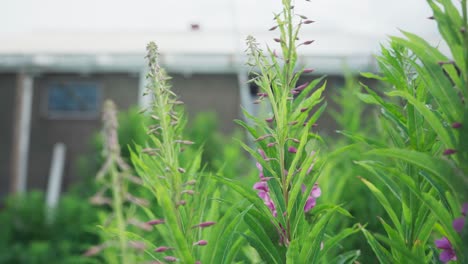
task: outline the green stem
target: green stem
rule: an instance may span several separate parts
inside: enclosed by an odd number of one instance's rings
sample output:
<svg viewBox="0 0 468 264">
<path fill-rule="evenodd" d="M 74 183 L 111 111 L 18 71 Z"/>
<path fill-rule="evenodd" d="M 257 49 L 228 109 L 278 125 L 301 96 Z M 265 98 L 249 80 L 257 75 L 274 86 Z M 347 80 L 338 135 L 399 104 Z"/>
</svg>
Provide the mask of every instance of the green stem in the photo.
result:
<svg viewBox="0 0 468 264">
<path fill-rule="evenodd" d="M 114 212 L 116 217 L 118 233 L 120 250 L 121 254 L 121 264 L 130 263 L 129 257 L 127 251 L 127 246 L 126 227 L 125 220 L 122 207 L 123 202 L 122 194 L 123 194 L 122 190 L 122 186 L 119 180 L 119 173 L 116 167 L 115 154 L 112 154 L 112 164 L 110 167 L 110 172 L 112 180 L 113 207 Z"/>
</svg>

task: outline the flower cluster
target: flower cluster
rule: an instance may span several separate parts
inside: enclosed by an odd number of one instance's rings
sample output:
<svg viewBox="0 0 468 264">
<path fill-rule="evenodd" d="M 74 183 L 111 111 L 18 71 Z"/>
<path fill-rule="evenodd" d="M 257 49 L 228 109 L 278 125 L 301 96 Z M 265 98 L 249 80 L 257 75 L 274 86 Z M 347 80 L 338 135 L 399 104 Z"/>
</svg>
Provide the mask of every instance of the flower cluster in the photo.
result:
<svg viewBox="0 0 468 264">
<path fill-rule="evenodd" d="M 254 184 L 253 188 L 259 191 L 258 193 L 259 197 L 263 200 L 265 205 L 269 208 L 275 218 L 277 215 L 277 211 L 274 203 L 270 195 L 267 181 L 271 179 L 271 177 L 265 177 L 263 172 L 263 168 L 261 164 L 257 162 L 256 165 L 259 171 L 259 175 L 260 181 Z M 266 156 L 263 150 L 259 150 L 259 152 L 262 156 L 266 160 Z"/>
<path fill-rule="evenodd" d="M 319 184 L 314 184 L 314 185 L 306 201 L 306 203 L 304 207 L 304 212 L 308 212 L 309 211 L 316 206 L 316 199 L 321 196 L 321 190 L 318 185 Z M 303 194 L 306 190 L 306 186 L 305 185 L 301 185 Z"/>
<path fill-rule="evenodd" d="M 442 249 L 442 251 L 439 256 L 440 260 L 445 263 L 451 261 L 456 261 L 457 257 L 454 249 L 451 243 L 447 237 L 442 237 L 441 239 L 435 240 L 435 244 L 437 248 Z M 465 224 L 465 220 L 468 210 L 468 203 L 465 203 L 462 208 L 462 216 L 458 218 L 455 219 L 452 223 L 454 229 L 459 233 L 461 233 Z"/>
</svg>

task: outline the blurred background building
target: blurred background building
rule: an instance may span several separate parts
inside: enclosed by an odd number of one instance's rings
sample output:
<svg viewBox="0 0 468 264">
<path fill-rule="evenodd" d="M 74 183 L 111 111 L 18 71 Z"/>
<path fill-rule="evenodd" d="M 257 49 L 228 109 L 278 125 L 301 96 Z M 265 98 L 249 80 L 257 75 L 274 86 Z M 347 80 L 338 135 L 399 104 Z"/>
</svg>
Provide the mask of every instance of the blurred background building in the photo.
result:
<svg viewBox="0 0 468 264">
<path fill-rule="evenodd" d="M 86 153 L 90 136 L 100 129 L 100 109 L 104 99 L 113 99 L 122 111 L 133 105 L 145 106 L 148 102 L 141 94 L 145 86 L 145 46 L 150 41 L 154 41 L 160 46 L 161 62 L 173 78 L 173 87 L 187 106 L 190 115 L 202 111 L 216 111 L 220 119 L 222 131 L 228 133 L 234 129 L 233 119 L 240 118 L 241 105 L 249 109 L 256 89 L 246 84 L 247 74 L 244 39 L 253 34 L 264 48 L 267 43 L 273 49 L 278 47 L 271 39 L 278 33 L 267 31 L 274 24 L 272 18 L 274 12 L 280 10 L 280 1 L 262 0 L 185 0 L 177 1 L 147 0 L 125 1 L 121 0 L 43 1 L 18 0 L 0 2 L 0 199 L 8 193 L 36 188 L 46 189 L 54 145 L 60 142 L 66 146 L 63 186 L 67 186 L 77 178 L 77 157 Z M 329 82 L 329 93 L 343 84 L 343 71 L 345 64 L 353 73 L 378 70 L 373 56 L 389 34 L 398 34 L 398 28 L 417 33 L 436 43 L 440 40 L 433 22 L 427 19 L 431 14 L 424 1 L 410 1 L 358 0 L 352 1 L 296 1 L 296 12 L 317 22 L 305 26 L 299 38 L 305 40 L 315 40 L 315 44 L 300 48 L 299 66 L 315 68 L 314 76 L 327 74 Z M 323 126 L 325 130 L 330 127 L 325 118 Z"/>
</svg>

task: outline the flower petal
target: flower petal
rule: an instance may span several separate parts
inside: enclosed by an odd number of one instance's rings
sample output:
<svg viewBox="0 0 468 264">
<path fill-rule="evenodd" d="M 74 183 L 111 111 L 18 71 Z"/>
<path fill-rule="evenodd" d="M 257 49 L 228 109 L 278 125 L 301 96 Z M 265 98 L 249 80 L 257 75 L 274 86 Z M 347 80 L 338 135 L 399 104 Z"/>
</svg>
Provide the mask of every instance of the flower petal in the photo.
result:
<svg viewBox="0 0 468 264">
<path fill-rule="evenodd" d="M 435 240 L 435 244 L 437 248 L 442 249 L 452 249 L 452 246 L 449 240 L 445 237 L 442 238 L 438 240 Z"/>
<path fill-rule="evenodd" d="M 455 230 L 459 233 L 461 233 L 463 228 L 465 224 L 465 217 L 458 217 L 460 218 L 456 218 L 453 222 L 453 226 Z"/>
</svg>

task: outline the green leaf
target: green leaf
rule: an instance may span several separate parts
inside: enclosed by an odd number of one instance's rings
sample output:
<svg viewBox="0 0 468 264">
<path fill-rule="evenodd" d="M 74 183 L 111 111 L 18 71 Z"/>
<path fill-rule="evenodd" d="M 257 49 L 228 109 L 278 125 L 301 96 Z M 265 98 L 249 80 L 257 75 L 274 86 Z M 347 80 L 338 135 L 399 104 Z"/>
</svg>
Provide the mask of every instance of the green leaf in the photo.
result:
<svg viewBox="0 0 468 264">
<path fill-rule="evenodd" d="M 393 209 L 392 205 L 387 199 L 383 193 L 374 185 L 372 183 L 361 177 L 359 177 L 362 182 L 367 186 L 376 197 L 380 204 L 382 205 L 392 221 L 399 233 L 403 233 L 401 225 L 399 219 L 397 215 Z"/>
</svg>

